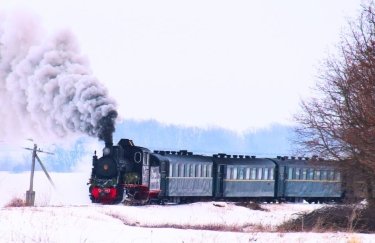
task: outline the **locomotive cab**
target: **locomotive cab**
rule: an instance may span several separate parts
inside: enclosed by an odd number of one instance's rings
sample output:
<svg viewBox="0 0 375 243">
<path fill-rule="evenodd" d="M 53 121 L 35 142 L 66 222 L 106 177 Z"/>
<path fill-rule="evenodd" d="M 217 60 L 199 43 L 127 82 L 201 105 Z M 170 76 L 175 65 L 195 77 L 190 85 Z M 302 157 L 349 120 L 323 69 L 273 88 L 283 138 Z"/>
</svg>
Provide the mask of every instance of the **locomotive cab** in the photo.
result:
<svg viewBox="0 0 375 243">
<path fill-rule="evenodd" d="M 140 147 L 134 145 L 132 141 L 128 139 L 121 139 L 119 142 L 119 146 L 123 149 L 124 153 L 125 164 L 125 168 L 122 179 L 125 184 L 144 185 L 148 185 L 148 178 L 147 174 L 149 163 L 149 156 L 150 152 L 148 149 Z"/>
<path fill-rule="evenodd" d="M 135 146 L 131 140 L 127 139 L 121 139 L 119 142 L 119 146 L 121 146 L 124 152 L 125 164 L 125 169 L 122 178 L 127 195 L 131 200 L 145 201 L 157 196 L 160 190 L 156 182 L 160 177 L 159 168 L 151 157 L 151 150 L 141 147 Z"/>
</svg>

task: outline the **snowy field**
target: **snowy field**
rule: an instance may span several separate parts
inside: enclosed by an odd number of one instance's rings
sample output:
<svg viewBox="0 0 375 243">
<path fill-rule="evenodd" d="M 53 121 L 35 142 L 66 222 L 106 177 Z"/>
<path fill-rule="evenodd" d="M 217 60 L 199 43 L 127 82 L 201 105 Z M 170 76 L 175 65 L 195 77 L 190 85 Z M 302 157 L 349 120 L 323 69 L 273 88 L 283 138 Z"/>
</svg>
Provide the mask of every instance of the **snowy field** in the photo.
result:
<svg viewBox="0 0 375 243">
<path fill-rule="evenodd" d="M 153 205 L 140 207 L 116 205 L 112 206 L 92 205 L 88 199 L 88 192 L 86 184 L 89 175 L 85 173 L 51 173 L 57 189 L 52 188 L 41 172 L 36 173 L 34 186 L 36 193 L 36 207 L 24 208 L 8 208 L 3 206 L 13 198 L 18 197 L 24 198 L 25 191 L 28 189 L 29 173 L 12 174 L 5 172 L 0 172 L 0 189 L 3 193 L 0 199 L 1 208 L 0 213 L 0 242 L 186 242 L 223 242 L 227 243 L 236 242 L 375 242 L 375 234 L 327 233 L 282 233 L 274 232 L 275 227 L 290 218 L 296 217 L 296 213 L 310 211 L 321 206 L 320 205 L 298 204 L 276 204 L 262 205 L 267 211 L 252 210 L 229 203 L 206 202 L 183 205 L 169 205 L 165 206 Z"/>
</svg>

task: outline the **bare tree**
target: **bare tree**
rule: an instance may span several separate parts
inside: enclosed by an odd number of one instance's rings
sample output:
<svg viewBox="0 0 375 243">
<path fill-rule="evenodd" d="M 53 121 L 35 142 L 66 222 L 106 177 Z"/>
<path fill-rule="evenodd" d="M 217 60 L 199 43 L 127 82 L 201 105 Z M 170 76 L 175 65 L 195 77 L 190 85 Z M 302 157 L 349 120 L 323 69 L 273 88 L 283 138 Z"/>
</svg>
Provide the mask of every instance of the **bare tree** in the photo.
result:
<svg viewBox="0 0 375 243">
<path fill-rule="evenodd" d="M 295 117 L 300 126 L 296 129 L 298 143 L 304 151 L 326 157 L 344 161 L 351 161 L 369 173 L 368 180 L 375 175 L 375 6 L 373 2 L 363 6 L 359 16 L 356 20 L 349 23 L 349 31 L 342 35 L 337 55 L 328 57 L 323 64 L 323 70 L 320 74 L 319 82 L 316 87 L 318 97 L 302 102 L 302 112 Z"/>
</svg>

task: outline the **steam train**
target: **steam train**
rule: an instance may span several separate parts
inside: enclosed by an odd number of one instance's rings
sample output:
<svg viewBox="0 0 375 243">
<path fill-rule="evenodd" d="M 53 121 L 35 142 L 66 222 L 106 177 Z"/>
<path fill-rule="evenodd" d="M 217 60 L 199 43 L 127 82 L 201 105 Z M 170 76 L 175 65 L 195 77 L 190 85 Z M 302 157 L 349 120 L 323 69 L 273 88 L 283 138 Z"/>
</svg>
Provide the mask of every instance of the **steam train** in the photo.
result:
<svg viewBox="0 0 375 243">
<path fill-rule="evenodd" d="M 91 177 L 89 181 L 89 188 L 90 198 L 93 203 L 113 204 L 127 201 L 136 204 L 175 202 L 174 203 L 208 200 L 228 200 L 232 201 L 251 200 L 267 202 L 278 201 L 296 201 L 305 200 L 311 203 L 338 201 L 342 200 L 347 190 L 344 185 L 342 172 L 338 165 L 339 162 L 331 161 L 325 161 L 315 158 L 297 158 L 293 157 L 259 158 L 254 156 L 240 155 L 215 154 L 211 156 L 193 154 L 185 150 L 175 151 L 150 151 L 149 149 L 137 146 L 130 139 L 121 139 L 115 147 L 112 143 L 106 143 L 102 157 L 98 158 L 95 152 Z"/>
</svg>

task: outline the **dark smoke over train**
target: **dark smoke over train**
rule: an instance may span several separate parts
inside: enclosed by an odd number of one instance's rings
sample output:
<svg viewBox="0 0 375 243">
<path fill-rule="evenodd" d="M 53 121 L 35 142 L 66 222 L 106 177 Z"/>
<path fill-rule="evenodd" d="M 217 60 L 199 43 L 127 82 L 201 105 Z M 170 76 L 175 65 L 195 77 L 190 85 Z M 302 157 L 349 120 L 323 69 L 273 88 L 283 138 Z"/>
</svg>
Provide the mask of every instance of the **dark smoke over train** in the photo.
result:
<svg viewBox="0 0 375 243">
<path fill-rule="evenodd" d="M 44 137 L 57 140 L 67 137 L 72 134 L 85 134 L 96 137 L 107 142 L 111 142 L 117 116 L 116 105 L 113 99 L 109 97 L 106 89 L 94 76 L 85 57 L 81 54 L 74 36 L 68 31 L 61 31 L 50 37 L 45 38 L 38 23 L 34 18 L 29 16 L 20 15 L 7 17 L 0 22 L 0 115 L 2 119 L 0 130 L 0 137 L 10 139 L 20 137 L 31 136 L 35 138 Z"/>
</svg>

